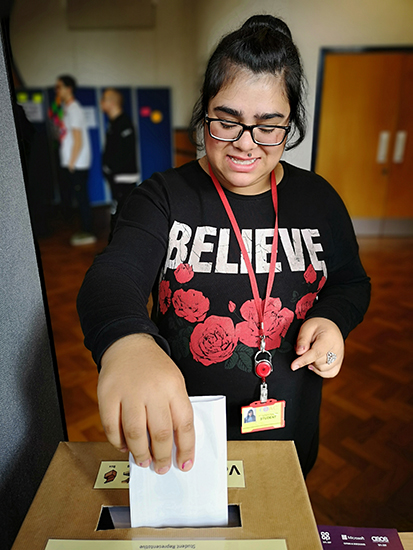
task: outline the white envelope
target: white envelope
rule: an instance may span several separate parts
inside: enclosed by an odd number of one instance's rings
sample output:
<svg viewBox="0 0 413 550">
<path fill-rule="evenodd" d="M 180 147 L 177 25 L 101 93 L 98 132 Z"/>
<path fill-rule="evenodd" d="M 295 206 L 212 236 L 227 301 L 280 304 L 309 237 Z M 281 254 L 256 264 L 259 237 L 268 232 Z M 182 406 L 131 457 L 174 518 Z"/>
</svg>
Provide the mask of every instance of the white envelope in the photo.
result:
<svg viewBox="0 0 413 550">
<path fill-rule="evenodd" d="M 196 442 L 194 467 L 188 472 L 183 472 L 176 467 L 176 449 L 174 444 L 173 453 L 174 460 L 170 470 L 164 475 L 155 474 L 152 464 L 148 469 L 137 466 L 130 453 L 130 479 L 129 486 L 131 521 L 131 527 L 189 527 L 228 526 L 227 463 L 226 408 L 226 396 L 203 396 L 189 398 L 193 406 Z"/>
</svg>

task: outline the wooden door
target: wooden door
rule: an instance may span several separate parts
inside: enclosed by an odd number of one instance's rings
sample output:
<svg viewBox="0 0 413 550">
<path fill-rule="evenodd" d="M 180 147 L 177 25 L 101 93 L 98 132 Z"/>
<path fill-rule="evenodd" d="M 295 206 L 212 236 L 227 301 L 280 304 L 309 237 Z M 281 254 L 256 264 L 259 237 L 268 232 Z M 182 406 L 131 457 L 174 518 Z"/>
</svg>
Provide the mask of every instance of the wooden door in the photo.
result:
<svg viewBox="0 0 413 550">
<path fill-rule="evenodd" d="M 387 219 L 404 218 L 413 218 L 413 54 L 407 54 L 402 57 L 402 76 L 398 114 L 398 121 L 390 153 L 390 164 L 388 186 L 385 215 Z"/>
<path fill-rule="evenodd" d="M 380 222 L 389 217 L 395 218 L 403 216 L 413 219 L 413 180 L 411 143 L 413 115 L 411 103 L 412 91 L 413 54 L 392 51 L 388 52 L 347 53 L 328 53 L 325 59 L 315 170 L 329 181 L 338 191 L 347 205 L 352 218 L 377 222 L 376 227 L 381 227 Z M 399 154 L 403 140 L 406 146 L 402 161 L 392 162 L 397 137 Z"/>
</svg>

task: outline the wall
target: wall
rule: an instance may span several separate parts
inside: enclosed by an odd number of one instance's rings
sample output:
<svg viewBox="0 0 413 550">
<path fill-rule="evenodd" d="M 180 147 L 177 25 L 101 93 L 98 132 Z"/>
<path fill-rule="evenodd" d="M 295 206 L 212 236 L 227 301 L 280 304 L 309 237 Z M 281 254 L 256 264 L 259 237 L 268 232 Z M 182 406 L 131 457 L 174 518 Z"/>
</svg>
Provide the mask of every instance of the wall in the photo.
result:
<svg viewBox="0 0 413 550">
<path fill-rule="evenodd" d="M 49 86 L 54 84 L 56 76 L 63 73 L 73 74 L 81 86 L 94 85 L 171 86 L 172 92 L 174 127 L 187 126 L 197 91 L 195 87 L 194 72 L 195 57 L 193 53 L 194 27 L 187 22 L 192 20 L 193 0 L 161 0 L 157 9 L 156 25 L 155 29 L 133 30 L 88 30 L 74 31 L 67 28 L 65 14 L 65 0 L 15 0 L 10 23 L 10 32 L 14 59 L 26 86 Z"/>
<path fill-rule="evenodd" d="M 401 45 L 413 43 L 413 2 L 409 0 L 314 0 L 231 0 L 158 0 L 157 25 L 154 30 L 136 31 L 67 31 L 64 18 L 64 0 L 16 0 L 11 22 L 11 35 L 16 62 L 28 86 L 52 84 L 56 75 L 63 70 L 74 73 L 82 84 L 103 85 L 107 83 L 141 85 L 170 85 L 173 93 L 173 123 L 175 127 L 187 125 L 193 104 L 197 97 L 206 60 L 221 35 L 232 30 L 253 13 L 269 13 L 281 16 L 289 25 L 302 55 L 309 84 L 308 111 L 312 116 L 314 108 L 319 47 L 329 46 Z M 287 158 L 303 167 L 309 167 L 311 158 L 311 123 L 309 136 L 297 150 L 287 154 Z"/>
</svg>

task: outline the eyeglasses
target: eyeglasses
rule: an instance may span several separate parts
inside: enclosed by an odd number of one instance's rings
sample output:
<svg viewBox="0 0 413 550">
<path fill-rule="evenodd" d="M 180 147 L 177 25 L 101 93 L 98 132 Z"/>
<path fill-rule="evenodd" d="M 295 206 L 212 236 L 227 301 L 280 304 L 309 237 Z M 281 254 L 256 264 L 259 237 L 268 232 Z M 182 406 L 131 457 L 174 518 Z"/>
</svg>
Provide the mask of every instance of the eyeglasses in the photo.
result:
<svg viewBox="0 0 413 550">
<path fill-rule="evenodd" d="M 250 132 L 253 142 L 258 145 L 271 146 L 278 146 L 283 143 L 291 129 L 291 126 L 261 125 L 253 125 L 249 126 L 244 124 L 220 119 L 211 118 L 206 115 L 205 118 L 210 136 L 215 139 L 226 142 L 234 142 L 240 139 L 246 130 Z"/>
</svg>

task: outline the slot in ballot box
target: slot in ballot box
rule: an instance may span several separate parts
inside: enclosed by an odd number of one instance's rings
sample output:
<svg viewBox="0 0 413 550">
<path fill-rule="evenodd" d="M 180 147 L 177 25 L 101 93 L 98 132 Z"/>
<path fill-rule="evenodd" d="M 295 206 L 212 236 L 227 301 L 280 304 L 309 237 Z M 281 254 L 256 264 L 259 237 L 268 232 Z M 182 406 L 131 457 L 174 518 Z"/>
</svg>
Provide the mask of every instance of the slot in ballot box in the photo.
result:
<svg viewBox="0 0 413 550">
<path fill-rule="evenodd" d="M 237 548 L 231 541 L 256 541 L 248 546 L 243 545 L 238 547 L 265 548 L 284 548 L 290 550 L 318 550 L 322 548 L 315 520 L 293 441 L 228 441 L 228 500 L 231 510 L 230 517 L 236 516 L 227 527 L 183 528 L 102 528 L 102 513 L 109 508 L 119 510 L 129 506 L 129 497 L 125 455 L 117 451 L 108 443 L 60 443 L 15 541 L 12 550 L 45 550 L 50 538 L 49 548 L 80 548 L 80 542 L 75 546 L 70 546 L 70 541 L 149 541 L 166 541 L 172 549 L 174 541 L 191 541 L 193 547 L 205 548 L 205 540 L 209 541 L 208 548 Z M 97 488 L 97 477 L 102 474 L 102 464 L 109 466 L 122 461 L 125 466 L 124 471 L 104 467 L 106 477 L 102 488 Z M 109 544 L 103 542 L 100 546 L 96 542 L 89 547 L 98 549 Z M 117 487 L 111 483 L 119 472 L 120 476 Z M 68 541 L 66 545 L 53 543 L 55 539 Z M 144 546 L 134 544 L 125 548 L 139 548 Z"/>
</svg>

